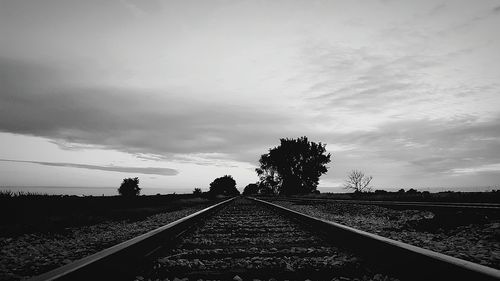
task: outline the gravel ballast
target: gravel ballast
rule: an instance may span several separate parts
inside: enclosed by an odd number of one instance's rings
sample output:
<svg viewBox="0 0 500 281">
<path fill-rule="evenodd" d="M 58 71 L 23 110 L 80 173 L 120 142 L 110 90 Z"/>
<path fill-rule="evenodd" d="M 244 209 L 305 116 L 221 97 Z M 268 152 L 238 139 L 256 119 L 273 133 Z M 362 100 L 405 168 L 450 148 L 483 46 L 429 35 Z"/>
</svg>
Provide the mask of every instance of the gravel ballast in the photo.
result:
<svg viewBox="0 0 500 281">
<path fill-rule="evenodd" d="M 500 269 L 500 220 L 491 220 L 485 223 L 461 225 L 462 226 L 437 228 L 430 231 L 421 230 L 418 225 L 424 225 L 435 217 L 434 213 L 428 211 L 410 210 L 395 210 L 378 206 L 343 203 L 299 204 L 287 201 L 272 201 L 274 203 L 299 212 L 323 219 L 332 221 L 365 231 L 448 255 L 491 267 Z"/>
<path fill-rule="evenodd" d="M 136 280 L 306 280 L 399 280 L 382 273 L 366 264 L 364 260 L 351 253 L 328 242 L 324 238 L 306 229 L 303 225 L 291 220 L 260 204 L 246 199 L 237 199 L 221 211 L 209 218 L 196 229 L 182 236 L 175 247 L 159 254 L 157 260 L 136 277 Z"/>
<path fill-rule="evenodd" d="M 0 280 L 20 280 L 40 274 L 79 259 L 157 228 L 193 213 L 207 206 L 201 205 L 180 210 L 153 215 L 143 220 L 131 222 L 127 221 L 112 221 L 88 226 L 67 228 L 63 233 L 38 233 L 26 234 L 15 237 L 0 237 Z"/>
</svg>

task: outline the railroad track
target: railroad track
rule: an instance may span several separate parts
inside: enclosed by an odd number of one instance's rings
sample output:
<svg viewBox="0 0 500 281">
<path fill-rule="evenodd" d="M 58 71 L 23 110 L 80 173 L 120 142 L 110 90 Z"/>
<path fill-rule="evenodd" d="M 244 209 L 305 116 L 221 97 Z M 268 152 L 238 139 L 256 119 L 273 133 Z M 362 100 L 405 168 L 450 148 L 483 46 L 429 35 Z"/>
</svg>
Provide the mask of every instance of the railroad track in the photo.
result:
<svg viewBox="0 0 500 281">
<path fill-rule="evenodd" d="M 500 271 L 419 248 L 337 224 L 310 217 L 264 201 L 239 197 L 225 201 L 156 230 L 76 262 L 37 277 L 31 280 L 173 280 L 177 279 L 192 280 L 269 280 L 273 278 L 277 280 L 462 280 L 500 280 Z"/>
<path fill-rule="evenodd" d="M 313 202 L 324 203 L 345 203 L 350 204 L 373 205 L 381 206 L 399 209 L 419 209 L 445 211 L 477 211 L 486 212 L 492 214 L 500 214 L 500 204 L 496 203 L 467 203 L 445 202 L 416 202 L 394 201 L 359 200 L 340 199 L 318 198 L 307 198 L 285 197 L 258 197 L 267 201 L 283 200 L 293 202 L 299 202 L 309 203 Z"/>
</svg>

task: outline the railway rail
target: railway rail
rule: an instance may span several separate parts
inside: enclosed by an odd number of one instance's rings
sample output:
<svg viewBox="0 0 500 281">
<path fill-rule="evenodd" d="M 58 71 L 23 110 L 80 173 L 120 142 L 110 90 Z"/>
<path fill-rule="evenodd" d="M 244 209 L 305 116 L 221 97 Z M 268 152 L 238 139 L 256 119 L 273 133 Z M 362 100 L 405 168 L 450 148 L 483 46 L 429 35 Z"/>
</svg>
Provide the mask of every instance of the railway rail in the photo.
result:
<svg viewBox="0 0 500 281">
<path fill-rule="evenodd" d="M 378 236 L 331 222 L 318 219 L 258 199 L 238 197 L 230 199 L 198 212 L 180 220 L 78 261 L 34 278 L 31 280 L 135 280 L 175 280 L 175 278 L 187 280 L 268 280 L 272 279 L 281 280 L 384 280 L 500 280 L 500 271 Z"/>
<path fill-rule="evenodd" d="M 496 203 L 467 203 L 445 202 L 417 202 L 395 201 L 360 200 L 341 199 L 319 198 L 307 198 L 285 197 L 258 197 L 267 201 L 283 200 L 293 202 L 303 202 L 308 203 L 312 202 L 325 203 L 344 203 L 351 204 L 374 205 L 399 209 L 409 209 L 407 208 L 416 209 L 427 210 L 450 211 L 476 211 L 485 212 L 491 214 L 500 214 L 500 204 Z"/>
</svg>

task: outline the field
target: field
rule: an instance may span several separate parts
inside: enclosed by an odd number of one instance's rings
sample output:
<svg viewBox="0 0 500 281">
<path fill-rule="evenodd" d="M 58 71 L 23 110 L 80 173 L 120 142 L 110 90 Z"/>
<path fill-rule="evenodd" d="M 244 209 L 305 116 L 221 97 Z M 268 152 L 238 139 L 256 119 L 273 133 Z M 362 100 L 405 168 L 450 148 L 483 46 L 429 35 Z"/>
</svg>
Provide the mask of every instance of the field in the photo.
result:
<svg viewBox="0 0 500 281">
<path fill-rule="evenodd" d="M 19 196 L 9 196 L 3 195 L 0 199 L 1 220 L 0 251 L 0 280 L 19 280 L 45 272 L 89 255 L 169 223 L 202 209 L 220 200 L 220 198 L 210 198 L 196 197 L 190 194 L 174 195 L 140 196 L 136 198 L 106 197 L 91 197 L 59 196 L 32 194 L 23 194 Z"/>
<path fill-rule="evenodd" d="M 131 221 L 140 220 L 152 215 L 206 203 L 210 201 L 207 197 L 197 197 L 191 194 L 176 194 L 145 196 L 140 196 L 133 198 L 127 198 L 119 196 L 90 196 L 82 197 L 76 196 L 50 195 L 26 193 L 11 194 L 3 191 L 0 195 L 0 236 L 14 236 L 27 233 L 42 232 L 60 232 L 69 227 L 90 225 L 107 221 L 127 220 Z"/>
</svg>

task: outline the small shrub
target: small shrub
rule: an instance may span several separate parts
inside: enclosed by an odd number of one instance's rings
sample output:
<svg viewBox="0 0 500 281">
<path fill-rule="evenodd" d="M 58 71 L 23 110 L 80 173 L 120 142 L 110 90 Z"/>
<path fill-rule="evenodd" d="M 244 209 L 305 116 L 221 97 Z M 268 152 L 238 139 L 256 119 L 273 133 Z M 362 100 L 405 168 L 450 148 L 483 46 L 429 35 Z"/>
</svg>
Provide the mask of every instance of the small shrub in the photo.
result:
<svg viewBox="0 0 500 281">
<path fill-rule="evenodd" d="M 133 178 L 125 178 L 118 189 L 119 194 L 126 197 L 132 197 L 140 195 L 139 178 L 137 177 Z"/>
</svg>

